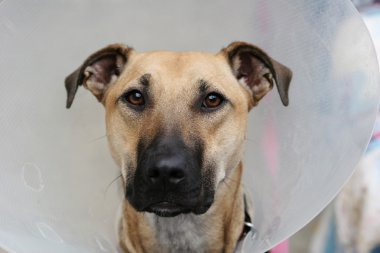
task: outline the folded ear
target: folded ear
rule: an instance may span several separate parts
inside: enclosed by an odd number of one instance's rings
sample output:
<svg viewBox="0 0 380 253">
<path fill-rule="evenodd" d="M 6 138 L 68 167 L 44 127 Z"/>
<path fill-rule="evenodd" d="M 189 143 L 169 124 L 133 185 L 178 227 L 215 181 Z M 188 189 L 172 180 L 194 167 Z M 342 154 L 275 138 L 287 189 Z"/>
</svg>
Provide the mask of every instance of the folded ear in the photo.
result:
<svg viewBox="0 0 380 253">
<path fill-rule="evenodd" d="M 94 53 L 87 58 L 82 65 L 65 79 L 65 84 L 67 95 L 66 108 L 70 108 L 73 102 L 76 93 L 79 86 L 82 85 L 87 89 L 91 91 L 96 98 L 101 102 L 108 87 L 116 81 L 128 60 L 128 56 L 132 49 L 122 44 L 112 44 Z"/>
<path fill-rule="evenodd" d="M 253 100 L 253 106 L 272 89 L 274 84 L 276 84 L 281 99 L 284 106 L 289 104 L 288 92 L 290 83 L 292 76 L 292 72 L 290 69 L 269 57 L 263 50 L 253 45 L 243 42 L 234 42 L 221 51 L 226 57 L 231 67 L 233 73 L 239 82 L 241 84 L 252 94 Z"/>
</svg>

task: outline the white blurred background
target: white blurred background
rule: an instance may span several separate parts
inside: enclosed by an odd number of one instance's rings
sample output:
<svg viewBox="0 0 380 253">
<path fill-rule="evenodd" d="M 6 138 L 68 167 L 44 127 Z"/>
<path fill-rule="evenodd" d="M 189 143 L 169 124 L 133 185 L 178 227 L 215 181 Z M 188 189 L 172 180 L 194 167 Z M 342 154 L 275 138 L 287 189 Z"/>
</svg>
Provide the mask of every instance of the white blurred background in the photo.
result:
<svg viewBox="0 0 380 253">
<path fill-rule="evenodd" d="M 379 139 L 380 135 L 380 124 L 378 120 L 375 127 L 372 139 L 370 143 L 367 151 L 353 176 L 334 201 L 319 215 L 311 222 L 289 240 L 290 247 L 289 252 L 294 253 L 302 253 L 306 252 L 315 253 L 380 253 L 380 143 Z M 360 12 L 370 32 L 377 51 L 378 60 L 380 55 L 380 1 L 368 0 L 353 0 L 353 2 Z"/>
<path fill-rule="evenodd" d="M 343 56 L 335 44 L 326 50 L 323 43 L 313 43 L 322 35 L 332 39 L 336 30 L 325 30 L 322 24 L 318 24 L 316 30 L 306 29 L 313 26 L 313 18 L 296 9 L 307 1 L 281 1 L 257 1 L 241 0 L 242 6 L 234 6 L 232 2 L 222 1 L 218 4 L 204 1 L 182 2 L 171 2 L 170 8 L 154 8 L 161 4 L 152 0 L 149 12 L 140 5 L 132 11 L 121 8 L 108 8 L 106 1 L 96 8 L 91 6 L 87 0 L 60 2 L 25 1 L 13 0 L 13 19 L 7 19 L 7 12 L 0 16 L 0 42 L 4 45 L 11 43 L 17 57 L 0 58 L 0 63 L 12 67 L 13 72 L 6 76 L 0 87 L 3 97 L 0 109 L 2 119 L 10 131 L 17 132 L 17 155 L 12 154 L 4 141 L 6 160 L 14 159 L 16 166 L 4 166 L 10 177 L 16 178 L 15 182 L 2 176 L 0 188 L 9 190 L 3 194 L 0 205 L 1 212 L 7 214 L 0 217 L 0 232 L 11 231 L 21 237 L 15 238 L 7 233 L 1 234 L 8 246 L 16 251 L 30 253 L 19 242 L 31 243 L 35 240 L 48 248 L 47 240 L 54 247 L 66 240 L 74 243 L 74 248 L 85 242 L 85 246 L 106 252 L 112 252 L 114 242 L 106 237 L 114 232 L 113 209 L 118 201 L 118 184 L 108 185 L 119 174 L 109 157 L 103 127 L 102 108 L 94 105 L 94 99 L 81 89 L 70 113 L 64 109 L 64 95 L 63 84 L 56 83 L 79 64 L 83 57 L 110 42 L 123 41 L 141 51 L 155 49 L 216 51 L 233 40 L 256 41 L 278 59 L 291 59 L 283 64 L 296 64 L 298 71 L 306 70 L 302 61 L 308 61 L 328 76 L 323 68 L 343 61 L 332 62 L 324 55 L 315 54 L 316 49 L 326 53 L 338 49 L 334 56 Z M 334 202 L 307 228 L 271 251 L 275 253 L 297 252 L 333 253 L 338 252 L 369 253 L 376 245 L 377 226 L 372 226 L 365 238 L 372 236 L 367 251 L 358 251 L 356 245 L 364 233 L 337 234 L 350 221 L 366 231 L 361 218 L 342 220 L 339 207 L 345 208 L 346 201 Z M 303 167 L 300 160 L 297 168 L 288 169 L 296 176 L 293 181 L 284 186 L 277 182 L 278 198 L 271 198 L 271 182 L 268 178 L 268 171 L 263 170 L 261 181 L 254 184 L 261 184 L 263 210 L 255 210 L 269 221 L 257 220 L 256 224 L 262 224 L 261 241 L 269 245 L 304 223 L 310 208 L 309 200 L 299 203 L 309 209 L 300 213 L 296 212 L 298 206 L 291 205 L 283 198 L 302 199 L 302 188 L 314 179 L 312 174 L 302 179 Z M 270 109 L 258 108 L 255 113 L 273 125 L 268 132 L 284 127 L 288 111 L 282 108 L 276 93 L 271 93 L 265 104 L 272 104 Z M 329 106 L 339 107 L 341 103 L 325 103 L 297 96 L 308 88 L 307 84 L 293 88 L 293 106 L 295 101 L 306 104 L 309 108 L 291 108 L 301 113 L 317 106 L 320 114 L 328 113 Z M 369 1 L 354 1 L 373 32 L 374 39 L 377 35 L 375 27 L 379 27 L 377 3 Z M 312 7 L 304 13 L 309 14 L 314 7 L 319 10 L 314 18 L 321 18 L 327 22 L 335 19 L 329 11 L 334 10 L 323 6 L 322 1 L 308 1 Z M 295 86 L 305 80 L 325 82 L 325 78 L 311 71 L 303 75 L 295 75 Z M 27 95 L 19 91 L 21 85 L 43 84 L 51 85 L 54 96 L 41 89 L 42 85 L 29 88 Z M 267 18 L 274 14 L 280 15 L 285 7 L 293 14 L 282 18 Z M 21 118 L 16 117 L 18 106 L 27 106 L 23 111 L 25 115 Z M 54 199 L 81 206 L 77 211 Z M 305 121 L 316 122 L 321 118 L 306 115 Z M 307 135 L 303 124 L 299 124 L 299 136 Z M 304 46 L 304 54 L 294 54 L 298 45 Z M 289 132 L 289 136 L 279 136 L 303 143 L 303 138 L 293 138 Z M 58 252 L 70 252 L 70 245 L 63 245 Z M 43 143 L 27 149 L 22 143 L 34 144 L 39 142 Z M 366 205 L 354 205 L 354 210 L 368 209 Z M 375 225 L 379 215 L 371 216 L 370 224 Z M 292 165 L 291 155 L 280 158 Z M 37 121 L 41 127 L 32 127 L 27 123 Z M 0 0 L 0 8 L 6 6 L 10 1 Z M 301 18 L 310 22 L 304 26 L 297 21 Z M 359 174 L 358 184 L 368 185 Z M 49 164 L 44 157 L 49 153 L 49 160 L 59 162 Z M 314 194 L 316 198 L 321 197 L 326 202 L 330 197 Z M 0 54 L 11 54 L 0 46 Z M 54 143 L 57 133 L 61 134 L 59 143 Z M 7 87 L 11 80 L 20 86 Z M 212 16 L 206 10 L 219 9 Z M 282 38 L 293 43 L 281 45 Z M 298 221 L 293 223 L 285 222 L 290 217 Z M 290 186 L 295 188 L 293 192 L 283 190 Z M 82 29 L 76 29 L 78 19 L 81 23 Z M 302 31 L 305 36 L 301 37 L 294 31 Z M 59 115 L 60 121 L 48 120 Z M 37 31 L 44 36 L 30 36 Z M 277 176 L 287 175 L 286 171 L 281 171 Z M 28 207 L 15 209 L 20 200 L 21 206 Z M 19 100 L 14 99 L 6 94 L 16 95 Z M 290 21 L 294 23 L 291 27 L 284 25 Z M 23 161 L 18 160 L 20 154 L 25 156 Z M 258 14 L 252 19 L 252 9 Z M 309 149 L 314 143 L 304 143 Z M 122 19 L 125 25 L 120 25 L 118 18 Z M 50 32 L 45 34 L 42 28 L 47 28 Z M 83 232 L 78 226 L 89 228 Z M 65 219 L 72 214 L 76 219 Z M 274 29 L 273 33 L 266 33 L 268 29 Z M 64 59 L 57 61 L 56 54 Z M 133 29 L 137 22 L 140 29 Z M 278 147 L 286 150 L 286 144 Z M 301 154 L 305 150 L 293 150 Z M 78 187 L 82 190 L 81 194 L 77 194 Z M 164 24 L 156 28 L 155 23 Z M 339 173 L 332 171 L 328 176 Z M 47 94 L 34 101 L 41 94 Z M 36 253 L 57 253 L 46 251 Z M 255 135 L 254 140 L 262 140 Z M 25 10 L 26 2 L 30 8 Z M 364 47 L 365 52 L 372 50 Z M 254 152 L 255 160 L 259 155 Z M 345 68 L 339 65 L 337 70 Z M 350 248 L 344 251 L 348 243 Z M 372 169 L 372 174 L 379 170 Z M 203 3 L 204 9 L 198 7 Z M 23 30 L 18 29 L 22 23 Z M 257 135 L 264 130 L 259 129 Z M 250 30 L 259 32 L 244 32 Z M 187 34 L 197 34 L 191 37 Z M 351 99 L 348 93 L 346 99 Z M 299 182 L 306 179 L 306 183 Z M 275 234 L 281 230 L 282 234 Z M 148 14 L 153 13 L 155 18 Z M 20 174 L 22 168 L 22 181 Z"/>
</svg>

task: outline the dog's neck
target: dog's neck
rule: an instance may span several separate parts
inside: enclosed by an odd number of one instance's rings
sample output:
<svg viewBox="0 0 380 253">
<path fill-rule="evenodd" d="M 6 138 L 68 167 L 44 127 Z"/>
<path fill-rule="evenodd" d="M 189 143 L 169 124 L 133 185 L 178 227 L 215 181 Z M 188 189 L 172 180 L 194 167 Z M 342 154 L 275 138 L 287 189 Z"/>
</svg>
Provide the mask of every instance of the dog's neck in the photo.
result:
<svg viewBox="0 0 380 253">
<path fill-rule="evenodd" d="M 240 235 L 243 228 L 244 214 L 244 206 L 243 193 L 241 183 L 242 165 L 240 164 L 229 176 L 229 178 L 219 184 L 216 193 L 214 203 L 206 213 L 201 215 L 185 214 L 170 218 L 165 218 L 149 213 L 138 213 L 130 206 L 128 202 L 125 203 L 125 214 L 122 221 L 122 234 L 127 236 L 121 239 L 121 245 L 126 252 L 133 253 L 167 253 L 182 252 L 195 253 L 223 252 L 228 253 L 233 252 Z"/>
<path fill-rule="evenodd" d="M 155 232 L 155 237 L 160 247 L 160 251 L 170 253 L 184 252 L 193 253 L 202 253 L 208 247 L 204 229 L 202 229 L 205 222 L 206 217 L 202 215 L 198 216 L 191 214 L 184 214 L 171 218 L 166 218 L 160 217 L 154 214 L 146 214 L 149 223 Z"/>
</svg>

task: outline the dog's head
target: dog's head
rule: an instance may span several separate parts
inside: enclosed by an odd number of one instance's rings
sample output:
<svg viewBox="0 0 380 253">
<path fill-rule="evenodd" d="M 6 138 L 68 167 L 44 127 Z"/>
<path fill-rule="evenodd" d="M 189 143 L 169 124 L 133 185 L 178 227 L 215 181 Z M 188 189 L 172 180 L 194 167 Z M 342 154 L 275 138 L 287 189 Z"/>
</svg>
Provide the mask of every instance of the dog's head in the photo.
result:
<svg viewBox="0 0 380 253">
<path fill-rule="evenodd" d="M 114 159 L 121 169 L 125 185 L 126 198 L 136 210 L 153 212 L 161 216 L 174 216 L 181 213 L 193 212 L 198 215 L 206 212 L 213 202 L 215 192 L 218 186 L 238 165 L 242 158 L 248 112 L 276 85 L 284 106 L 288 104 L 288 89 L 292 74 L 290 70 L 270 57 L 256 46 L 242 42 L 234 42 L 216 54 L 193 52 L 178 53 L 174 52 L 160 52 L 138 53 L 125 45 L 117 44 L 108 46 L 93 54 L 73 73 L 67 77 L 65 83 L 67 91 L 67 109 L 71 106 L 78 87 L 82 85 L 93 93 L 106 109 L 106 126 L 110 149 Z"/>
</svg>

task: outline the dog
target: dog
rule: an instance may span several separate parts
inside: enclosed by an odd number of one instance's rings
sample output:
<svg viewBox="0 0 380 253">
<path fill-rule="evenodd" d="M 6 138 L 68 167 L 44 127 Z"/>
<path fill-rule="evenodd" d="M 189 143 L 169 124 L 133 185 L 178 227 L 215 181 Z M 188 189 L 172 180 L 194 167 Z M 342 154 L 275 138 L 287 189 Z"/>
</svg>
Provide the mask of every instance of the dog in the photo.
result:
<svg viewBox="0 0 380 253">
<path fill-rule="evenodd" d="M 106 130 L 111 155 L 121 170 L 125 197 L 120 229 L 120 246 L 126 253 L 225 252 L 234 252 L 243 233 L 247 207 L 242 186 L 242 162 L 248 113 L 276 84 L 283 106 L 289 103 L 288 92 L 293 73 L 289 68 L 276 61 L 258 47 L 245 42 L 233 42 L 216 54 L 200 52 L 173 52 L 159 51 L 139 53 L 124 44 L 112 44 L 90 55 L 81 66 L 65 79 L 67 98 L 66 107 L 71 108 L 78 87 L 82 85 L 94 95 L 105 107 Z"/>
</svg>

